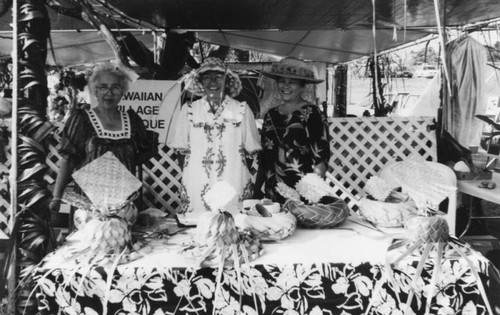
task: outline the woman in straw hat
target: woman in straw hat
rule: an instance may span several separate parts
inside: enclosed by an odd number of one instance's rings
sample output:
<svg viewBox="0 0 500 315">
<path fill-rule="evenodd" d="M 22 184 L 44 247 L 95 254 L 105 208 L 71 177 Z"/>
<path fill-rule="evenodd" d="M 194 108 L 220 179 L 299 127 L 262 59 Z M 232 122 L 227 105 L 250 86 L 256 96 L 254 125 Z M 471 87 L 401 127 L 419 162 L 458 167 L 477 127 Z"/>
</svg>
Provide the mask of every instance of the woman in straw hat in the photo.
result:
<svg viewBox="0 0 500 315">
<path fill-rule="evenodd" d="M 261 149 L 258 132 L 252 111 L 246 103 L 232 99 L 240 93 L 242 86 L 238 75 L 231 71 L 219 58 L 208 57 L 200 67 L 192 73 L 192 79 L 186 83 L 186 89 L 195 94 L 202 97 L 198 100 L 184 104 L 177 116 L 175 125 L 167 140 L 167 145 L 176 150 L 180 157 L 179 161 L 183 169 L 181 197 L 181 204 L 178 214 L 179 221 L 189 223 L 195 221 L 199 214 L 210 210 L 204 198 L 207 191 L 218 181 L 224 180 L 232 185 L 238 193 L 238 200 L 233 200 L 226 210 L 230 212 L 236 212 L 239 208 L 239 204 L 243 199 L 251 197 L 253 193 L 253 185 L 246 158 L 252 158 Z"/>
<path fill-rule="evenodd" d="M 131 109 L 126 112 L 119 111 L 117 106 L 122 97 L 127 92 L 130 80 L 127 74 L 112 64 L 107 63 L 97 67 L 90 78 L 88 83 L 90 91 L 97 102 L 97 106 L 91 109 L 77 109 L 69 118 L 64 127 L 59 152 L 62 156 L 59 171 L 53 193 L 53 198 L 50 203 L 50 209 L 56 213 L 59 209 L 62 195 L 73 171 L 79 169 L 110 150 L 130 172 L 135 173 L 136 167 L 153 156 L 157 149 L 157 143 L 149 136 L 141 118 Z"/>
<path fill-rule="evenodd" d="M 323 176 L 327 169 L 328 161 L 330 156 L 328 134 L 328 129 L 319 108 L 304 98 L 307 85 L 319 83 L 323 81 L 315 77 L 312 67 L 304 61 L 294 58 L 287 57 L 274 64 L 269 72 L 263 72 L 264 75 L 277 81 L 277 87 L 282 103 L 268 111 L 265 116 L 261 136 L 261 141 L 263 148 L 259 162 L 259 168 L 256 181 L 256 192 L 255 197 L 260 197 L 263 184 L 266 197 L 283 203 L 283 198 L 275 190 L 277 182 L 283 182 L 293 188 L 298 180 L 305 174 L 315 172 Z"/>
</svg>

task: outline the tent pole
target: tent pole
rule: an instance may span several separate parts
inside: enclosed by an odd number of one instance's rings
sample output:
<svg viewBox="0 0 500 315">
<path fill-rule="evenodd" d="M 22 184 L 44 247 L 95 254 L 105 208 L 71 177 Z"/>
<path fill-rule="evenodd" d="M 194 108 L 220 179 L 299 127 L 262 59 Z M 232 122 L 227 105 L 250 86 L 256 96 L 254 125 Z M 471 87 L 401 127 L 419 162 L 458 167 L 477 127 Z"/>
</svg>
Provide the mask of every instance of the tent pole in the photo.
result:
<svg viewBox="0 0 500 315">
<path fill-rule="evenodd" d="M 9 226 L 10 236 L 15 245 L 17 236 L 13 233 L 17 209 L 17 195 L 18 161 L 17 147 L 18 147 L 18 89 L 18 0 L 13 0 L 12 6 L 13 24 L 12 58 L 13 64 L 13 78 L 12 101 L 11 143 L 11 164 L 9 173 L 10 191 L 10 199 Z M 8 288 L 8 300 L 7 302 L 8 314 L 15 314 L 16 304 L 16 296 L 15 292 L 17 276 L 17 259 L 16 255 L 17 251 L 17 245 L 12 246 L 11 263 L 9 267 Z"/>
</svg>

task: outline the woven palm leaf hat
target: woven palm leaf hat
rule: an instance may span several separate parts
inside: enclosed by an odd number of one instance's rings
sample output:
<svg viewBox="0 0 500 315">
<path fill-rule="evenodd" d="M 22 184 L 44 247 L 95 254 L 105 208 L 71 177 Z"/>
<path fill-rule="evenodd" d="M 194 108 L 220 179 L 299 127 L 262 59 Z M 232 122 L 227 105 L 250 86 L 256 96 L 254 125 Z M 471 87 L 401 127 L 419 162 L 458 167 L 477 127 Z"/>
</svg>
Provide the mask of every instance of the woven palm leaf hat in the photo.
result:
<svg viewBox="0 0 500 315">
<path fill-rule="evenodd" d="M 307 62 L 297 58 L 291 57 L 285 57 L 281 61 L 272 64 L 270 71 L 263 71 L 262 74 L 268 77 L 272 78 L 276 80 L 281 77 L 301 80 L 308 84 L 316 84 L 325 81 L 317 78 L 314 69 L 313 65 Z"/>
<path fill-rule="evenodd" d="M 226 85 L 226 92 L 228 96 L 234 97 L 238 96 L 242 89 L 242 84 L 240 79 L 238 75 L 228 68 L 228 67 L 220 58 L 216 57 L 207 57 L 199 68 L 189 73 L 187 78 L 186 83 L 185 89 L 194 94 L 198 96 L 203 96 L 203 87 L 201 83 L 201 75 L 209 71 L 213 71 L 222 73 L 226 75 L 228 79 L 228 83 Z"/>
</svg>

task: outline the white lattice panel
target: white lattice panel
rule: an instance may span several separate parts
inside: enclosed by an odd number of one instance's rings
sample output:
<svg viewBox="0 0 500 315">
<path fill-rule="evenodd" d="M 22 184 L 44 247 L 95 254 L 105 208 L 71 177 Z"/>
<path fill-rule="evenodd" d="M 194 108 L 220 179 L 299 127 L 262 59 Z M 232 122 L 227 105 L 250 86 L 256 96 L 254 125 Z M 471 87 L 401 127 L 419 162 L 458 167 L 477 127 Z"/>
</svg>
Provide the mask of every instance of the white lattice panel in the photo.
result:
<svg viewBox="0 0 500 315">
<path fill-rule="evenodd" d="M 143 202 L 149 207 L 153 207 L 168 211 L 171 213 L 175 213 L 180 202 L 179 196 L 179 192 L 181 177 L 181 170 L 173 156 L 173 151 L 164 145 L 160 145 L 159 151 L 160 155 L 152 159 L 144 165 L 143 170 L 144 195 Z"/>
<path fill-rule="evenodd" d="M 329 130 L 333 139 L 331 143 L 332 156 L 330 160 L 330 168 L 335 176 L 344 186 L 355 194 L 359 194 L 362 190 L 366 179 L 375 174 L 387 163 L 401 160 L 413 154 L 421 156 L 428 160 L 436 160 L 436 149 L 435 132 L 428 129 L 433 123 L 432 118 L 394 118 L 368 117 L 366 118 L 329 118 L 330 125 Z M 143 178 L 144 190 L 143 199 L 144 207 L 155 207 L 174 214 L 179 204 L 179 193 L 181 177 L 181 171 L 173 156 L 173 151 L 162 144 L 159 148 L 159 154 L 143 166 Z M 51 183 L 56 179 L 59 157 L 56 149 L 60 139 L 57 134 L 50 141 L 47 154 L 47 163 L 50 169 L 46 179 Z M 9 205 L 6 200 L 0 199 L 0 209 L 8 209 Z M 351 200 L 338 188 L 337 195 L 346 200 Z M 0 213 L 0 228 L 7 219 L 5 214 Z M 355 207 L 351 201 L 350 207 Z"/>
<path fill-rule="evenodd" d="M 56 179 L 59 167 L 59 161 L 61 157 L 57 150 L 60 139 L 60 134 L 54 133 L 52 138 L 48 137 L 49 144 L 47 148 L 47 152 L 46 163 L 49 167 L 48 173 L 45 178 L 49 184 L 54 184 Z"/>
<path fill-rule="evenodd" d="M 400 161 L 411 155 L 420 156 L 430 161 L 436 161 L 436 142 L 435 131 L 430 128 L 434 123 L 432 117 L 367 117 L 357 118 L 329 118 L 329 129 L 332 140 L 330 146 L 332 154 L 329 164 L 333 174 L 337 180 L 343 183 L 345 187 L 355 195 L 359 195 L 363 190 L 364 184 L 369 177 L 376 175 L 383 166 L 394 161 Z M 338 196 L 349 201 L 351 207 L 355 206 L 347 195 L 337 188 L 336 191 Z"/>
</svg>

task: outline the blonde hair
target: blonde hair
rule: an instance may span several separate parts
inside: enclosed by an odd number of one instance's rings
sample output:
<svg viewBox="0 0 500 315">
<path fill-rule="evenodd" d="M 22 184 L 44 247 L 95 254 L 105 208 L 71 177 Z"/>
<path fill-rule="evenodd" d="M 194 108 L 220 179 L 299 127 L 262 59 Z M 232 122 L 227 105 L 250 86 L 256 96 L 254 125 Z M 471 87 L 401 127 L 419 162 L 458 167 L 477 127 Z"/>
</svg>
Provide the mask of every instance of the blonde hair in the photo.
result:
<svg viewBox="0 0 500 315">
<path fill-rule="evenodd" d="M 105 74 L 111 74 L 115 76 L 119 79 L 121 87 L 122 87 L 125 94 L 128 91 L 130 82 L 131 82 L 131 78 L 122 70 L 118 67 L 110 63 L 105 63 L 95 67 L 91 76 L 89 77 L 88 84 L 90 92 L 93 94 L 95 93 L 95 88 L 101 76 Z"/>
</svg>

